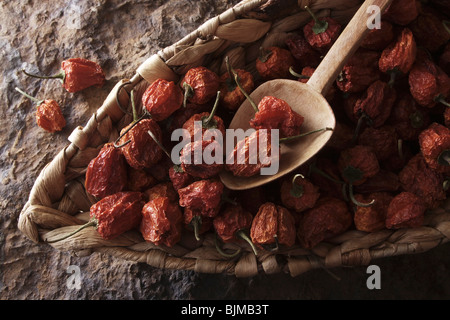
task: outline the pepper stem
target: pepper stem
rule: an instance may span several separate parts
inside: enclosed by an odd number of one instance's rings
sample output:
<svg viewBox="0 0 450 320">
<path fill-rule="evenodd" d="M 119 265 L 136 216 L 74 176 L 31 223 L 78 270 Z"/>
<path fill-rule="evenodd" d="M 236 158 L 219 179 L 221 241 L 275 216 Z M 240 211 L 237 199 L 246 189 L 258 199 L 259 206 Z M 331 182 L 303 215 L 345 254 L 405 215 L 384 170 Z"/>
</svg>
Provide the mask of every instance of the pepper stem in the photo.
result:
<svg viewBox="0 0 450 320">
<path fill-rule="evenodd" d="M 441 152 L 441 153 L 438 157 L 437 162 L 441 165 L 445 166 L 449 166 L 450 164 L 450 150 L 445 150 Z"/>
<path fill-rule="evenodd" d="M 217 251 L 223 256 L 227 258 L 232 258 L 236 257 L 240 253 L 242 249 L 241 248 L 237 249 L 234 253 L 229 254 L 223 251 L 221 247 L 219 245 L 219 241 L 217 233 L 216 232 L 215 239 L 215 246 Z"/>
<path fill-rule="evenodd" d="M 241 238 L 247 242 L 251 247 L 256 257 L 258 254 L 256 247 L 250 238 L 245 232 L 244 230 L 238 230 L 235 235 Z"/>
<path fill-rule="evenodd" d="M 328 127 L 324 127 L 326 128 L 323 128 L 311 131 L 294 136 L 292 136 L 281 138 L 278 140 L 281 142 L 288 142 L 295 139 L 309 135 L 320 132 L 325 131 L 333 131 L 333 128 Z"/>
<path fill-rule="evenodd" d="M 356 143 L 357 139 L 358 139 L 359 133 L 360 132 L 364 121 L 370 121 L 370 118 L 365 114 L 367 113 L 362 112 L 361 116 L 359 118 L 352 138 L 352 142 L 353 144 Z"/>
<path fill-rule="evenodd" d="M 450 21 L 448 20 L 443 20 L 442 23 L 447 32 L 450 34 L 450 26 L 449 28 Z"/>
<path fill-rule="evenodd" d="M 298 73 L 295 71 L 294 70 L 292 66 L 289 69 L 290 74 L 299 79 L 308 79 L 311 77 L 303 75 Z"/>
<path fill-rule="evenodd" d="M 450 103 L 446 101 L 444 97 L 441 94 L 439 95 L 434 99 L 435 101 L 444 105 L 448 107 L 450 107 Z"/>
<path fill-rule="evenodd" d="M 355 198 L 353 190 L 353 184 L 351 183 L 349 183 L 349 195 L 352 202 L 356 205 L 362 207 L 368 207 L 372 206 L 375 202 L 375 200 L 374 199 L 368 203 L 364 203 L 360 202 Z"/>
<path fill-rule="evenodd" d="M 31 96 L 23 91 L 17 87 L 14 89 L 26 97 L 35 102 L 39 105 L 43 103 L 44 100 L 40 100 L 36 98 Z"/>
<path fill-rule="evenodd" d="M 46 240 L 47 243 L 52 243 L 60 241 L 70 237 L 82 230 L 88 227 L 93 226 L 97 226 L 98 222 L 95 218 L 94 218 L 74 231 L 62 237 L 50 241 Z"/>
<path fill-rule="evenodd" d="M 240 90 L 249 102 L 255 111 L 256 112 L 258 112 L 259 111 L 257 106 L 256 104 L 249 95 L 244 89 L 240 83 L 238 75 L 232 68 L 229 63 L 229 61 L 228 56 L 225 60 L 229 71 L 233 75 L 232 79 L 233 78 L 236 84 L 239 88 Z"/>
<path fill-rule="evenodd" d="M 199 231 L 201 223 L 202 223 L 201 218 L 201 216 L 197 216 L 199 215 L 193 217 L 190 223 L 192 227 L 194 232 L 194 236 L 197 241 L 199 241 L 201 240 L 199 235 Z"/>
<path fill-rule="evenodd" d="M 44 76 L 31 74 L 27 72 L 24 70 L 22 70 L 23 73 L 30 77 L 38 78 L 43 79 L 59 79 L 63 82 L 64 82 L 65 76 L 65 72 L 62 70 L 57 74 L 50 76 Z"/>
<path fill-rule="evenodd" d="M 328 22 L 324 20 L 319 20 L 316 16 L 310 9 L 308 6 L 305 6 L 305 10 L 310 14 L 315 22 L 315 23 L 312 29 L 315 34 L 319 34 L 325 32 L 328 28 Z"/>
<path fill-rule="evenodd" d="M 167 156 L 170 160 L 171 158 L 171 157 L 168 151 L 167 150 L 162 144 L 156 137 L 151 130 L 148 130 L 148 133 L 151 137 L 157 144 Z"/>
<path fill-rule="evenodd" d="M 311 164 L 310 166 L 310 170 L 328 179 L 329 180 L 338 184 L 342 184 L 344 185 L 346 184 L 342 181 L 340 181 L 332 177 L 320 169 L 314 164 Z"/>
<path fill-rule="evenodd" d="M 217 93 L 215 102 L 210 114 L 208 117 L 202 119 L 202 124 L 203 128 L 213 128 L 217 127 L 217 123 L 213 123 L 215 122 L 213 119 L 216 112 L 217 108 L 219 104 L 220 96 L 220 91 L 217 92 Z M 214 122 L 211 124 L 209 123 Z"/>
<path fill-rule="evenodd" d="M 188 83 L 184 82 L 183 85 L 184 92 L 183 107 L 186 108 L 187 104 L 187 99 L 193 95 L 194 91 L 193 89 Z"/>
<path fill-rule="evenodd" d="M 293 197 L 298 198 L 302 197 L 304 192 L 303 186 L 295 183 L 296 179 L 300 177 L 303 179 L 305 179 L 305 177 L 301 174 L 295 174 L 292 180 L 292 187 L 290 191 L 290 193 Z"/>
<path fill-rule="evenodd" d="M 279 246 L 278 237 L 276 234 L 274 236 L 275 246 L 269 245 L 263 245 L 263 246 L 266 250 L 274 252 L 279 250 Z"/>
</svg>

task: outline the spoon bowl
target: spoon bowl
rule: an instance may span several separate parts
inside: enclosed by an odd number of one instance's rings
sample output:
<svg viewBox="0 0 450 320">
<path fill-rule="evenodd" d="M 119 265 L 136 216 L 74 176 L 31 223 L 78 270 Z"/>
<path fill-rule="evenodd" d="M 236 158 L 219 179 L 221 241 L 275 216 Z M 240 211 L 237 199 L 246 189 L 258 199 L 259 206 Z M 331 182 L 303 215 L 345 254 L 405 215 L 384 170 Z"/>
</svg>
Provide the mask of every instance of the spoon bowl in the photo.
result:
<svg viewBox="0 0 450 320">
<path fill-rule="evenodd" d="M 335 117 L 332 109 L 324 97 L 347 61 L 358 48 L 361 42 L 368 31 L 369 20 L 374 18 L 372 9 L 378 7 L 380 14 L 389 6 L 392 0 L 366 0 L 360 7 L 322 61 L 306 84 L 299 81 L 282 79 L 267 81 L 253 91 L 250 96 L 257 105 L 264 96 L 273 96 L 287 102 L 293 110 L 303 116 L 302 133 L 327 127 L 335 129 Z M 266 184 L 291 172 L 309 160 L 323 148 L 332 136 L 332 131 L 325 131 L 309 135 L 284 143 L 280 143 L 280 150 L 279 171 L 273 175 L 257 175 L 250 177 L 238 177 L 227 171 L 223 171 L 220 176 L 221 180 L 228 189 L 235 190 L 242 190 L 252 188 Z M 237 111 L 229 126 L 230 129 L 250 129 L 250 120 L 254 117 L 255 111 L 247 99 Z"/>
</svg>

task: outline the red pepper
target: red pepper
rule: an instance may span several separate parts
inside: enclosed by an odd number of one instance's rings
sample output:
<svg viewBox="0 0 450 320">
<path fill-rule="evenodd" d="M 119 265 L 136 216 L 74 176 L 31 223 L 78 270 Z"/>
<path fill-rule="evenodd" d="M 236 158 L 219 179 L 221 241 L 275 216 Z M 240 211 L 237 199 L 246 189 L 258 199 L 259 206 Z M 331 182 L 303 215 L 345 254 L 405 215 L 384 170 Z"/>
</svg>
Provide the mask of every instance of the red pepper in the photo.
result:
<svg viewBox="0 0 450 320">
<path fill-rule="evenodd" d="M 343 200 L 327 196 L 319 199 L 315 207 L 309 210 L 302 215 L 297 232 L 297 236 L 301 245 L 305 248 L 309 249 L 313 248 L 323 241 L 325 241 L 348 230 L 352 224 L 353 218 L 346 204 Z"/>
<path fill-rule="evenodd" d="M 197 208 L 185 207 L 183 211 L 183 223 L 186 229 L 193 231 L 195 237 L 197 241 L 201 241 L 200 235 L 210 231 L 213 225 L 213 217 L 206 216 L 202 214 L 202 210 Z"/>
<path fill-rule="evenodd" d="M 382 126 L 377 128 L 369 127 L 365 128 L 363 132 L 359 136 L 358 140 L 358 144 L 361 145 L 368 146 L 372 148 L 379 162 L 386 160 L 398 152 L 398 137 L 395 128 L 396 127 L 385 125 Z"/>
<path fill-rule="evenodd" d="M 169 177 L 172 183 L 175 190 L 177 191 L 180 189 L 185 187 L 194 181 L 194 178 L 184 171 L 180 165 L 174 165 L 170 167 L 169 172 Z"/>
<path fill-rule="evenodd" d="M 18 88 L 14 89 L 19 92 L 28 98 L 37 103 L 36 116 L 36 121 L 39 127 L 51 133 L 57 132 L 62 130 L 66 125 L 66 121 L 62 113 L 61 109 L 59 105 L 55 100 L 51 99 L 39 100 L 29 95 Z"/>
<path fill-rule="evenodd" d="M 220 104 L 228 110 L 232 111 L 236 111 L 241 105 L 245 99 L 244 95 L 236 84 L 234 80 L 233 75 L 230 76 L 230 72 L 225 72 L 220 78 Z M 253 75 L 249 72 L 243 69 L 236 69 L 235 71 L 238 77 L 240 83 L 246 92 L 250 92 L 253 91 L 255 85 L 254 82 Z"/>
<path fill-rule="evenodd" d="M 159 197 L 163 197 L 167 198 L 172 202 L 177 202 L 178 200 L 178 194 L 176 190 L 174 188 L 171 182 L 161 182 L 151 187 L 144 191 L 144 192 L 147 197 L 148 201 L 154 200 L 155 199 Z"/>
<path fill-rule="evenodd" d="M 283 180 L 281 187 L 280 194 L 281 198 L 281 202 L 286 208 L 294 210 L 296 212 L 302 212 L 314 207 L 316 203 L 320 196 L 319 188 L 310 182 L 311 181 L 300 174 L 296 174 L 291 179 L 287 179 Z"/>
<path fill-rule="evenodd" d="M 448 175 L 450 175 L 450 129 L 445 126 L 438 123 L 434 122 L 427 129 L 423 130 L 419 136 L 419 143 L 421 152 L 425 160 L 429 167 L 438 172 Z"/>
<path fill-rule="evenodd" d="M 92 86 L 100 87 L 104 85 L 105 81 L 105 74 L 99 64 L 89 60 L 81 58 L 73 58 L 62 61 L 61 66 L 61 70 L 58 74 L 51 76 L 39 76 L 30 74 L 24 71 L 25 74 L 32 77 L 47 79 L 61 79 L 63 86 L 68 92 L 73 93 L 77 92 Z"/>
<path fill-rule="evenodd" d="M 157 245 L 163 244 L 169 247 L 171 247 L 180 241 L 182 230 L 182 213 L 178 205 L 166 197 L 158 197 L 146 203 L 142 210 L 142 220 L 140 226 L 140 231 L 144 239 Z"/>
<path fill-rule="evenodd" d="M 270 202 L 265 202 L 260 208 L 257 214 L 253 219 L 250 231 L 250 235 L 252 242 L 262 248 L 274 251 L 279 249 L 279 245 L 283 245 L 289 247 L 294 246 L 296 238 L 295 219 L 288 209 Z"/>
<path fill-rule="evenodd" d="M 304 8 L 312 15 L 313 19 L 307 24 L 303 28 L 303 32 L 306 39 L 313 48 L 317 50 L 323 54 L 327 52 L 331 47 L 339 36 L 341 29 L 341 25 L 337 21 L 330 17 L 317 18 L 308 7 Z"/>
<path fill-rule="evenodd" d="M 134 168 L 139 169 L 149 168 L 156 164 L 162 157 L 163 152 L 162 150 L 155 141 L 148 133 L 150 130 L 157 138 L 160 142 L 162 138 L 162 133 L 161 129 L 156 121 L 152 119 L 144 119 L 136 123 L 133 123 L 122 129 L 121 134 L 122 136 L 119 142 L 122 144 L 121 149 L 129 165 Z"/>
<path fill-rule="evenodd" d="M 151 115 L 152 119 L 156 121 L 161 121 L 166 119 L 183 105 L 183 94 L 181 90 L 173 81 L 169 81 L 162 79 L 157 79 L 147 88 L 142 97 L 142 105 Z"/>
<path fill-rule="evenodd" d="M 293 57 L 289 50 L 274 46 L 267 48 L 261 48 L 261 55 L 257 58 L 256 63 L 256 69 L 258 73 L 264 81 L 283 78 L 290 78 L 289 68 L 294 65 L 295 62 Z"/>
<path fill-rule="evenodd" d="M 395 37 L 392 23 L 389 22 L 382 19 L 381 24 L 379 29 L 375 28 L 369 30 L 369 31 L 362 41 L 360 47 L 371 50 L 380 51 L 384 50 L 394 39 Z"/>
<path fill-rule="evenodd" d="M 364 183 L 355 187 L 355 192 L 361 194 L 375 193 L 384 192 L 393 193 L 397 192 L 400 188 L 400 183 L 398 175 L 394 172 L 383 168 L 373 177 L 367 179 Z"/>
<path fill-rule="evenodd" d="M 398 74 L 403 75 L 407 75 L 415 62 L 417 51 L 417 46 L 413 34 L 409 28 L 403 28 L 396 41 L 384 49 L 379 60 L 379 69 L 385 73 L 390 74 L 391 78 L 389 85 L 393 86 L 396 77 Z"/>
<path fill-rule="evenodd" d="M 223 167 L 223 157 L 220 157 L 219 161 L 213 161 L 214 159 L 216 150 L 222 150 L 222 145 L 215 140 L 202 140 L 191 142 L 185 145 L 181 151 L 180 156 L 181 167 L 184 172 L 195 178 L 206 179 L 214 177 L 222 171 Z M 204 159 L 204 154 L 207 153 L 213 158 L 209 159 L 213 162 L 210 163 Z M 201 155 L 201 163 L 197 163 L 197 155 Z"/>
<path fill-rule="evenodd" d="M 369 207 L 363 207 L 357 206 L 355 210 L 354 219 L 355 229 L 366 232 L 376 232 L 381 230 L 385 228 L 386 222 L 386 216 L 388 207 L 393 198 L 392 194 L 385 192 L 377 192 L 366 195 L 362 195 L 358 194 L 354 196 L 358 201 L 363 202 L 367 202 L 374 198 L 375 202 L 374 205 Z"/>
<path fill-rule="evenodd" d="M 219 180 L 211 179 L 207 180 L 202 180 L 196 181 L 185 187 L 178 190 L 179 198 L 179 203 L 181 207 L 189 207 L 192 209 L 196 209 L 201 210 L 202 216 L 215 217 L 219 212 L 222 194 L 224 190 L 224 185 Z"/>
<path fill-rule="evenodd" d="M 403 190 L 415 194 L 422 199 L 427 208 L 434 208 L 438 206 L 440 202 L 446 198 L 446 195 L 443 188 L 444 178 L 441 174 L 431 169 L 426 163 L 420 152 L 410 159 L 404 167 L 399 173 L 399 180 Z"/>
<path fill-rule="evenodd" d="M 121 235 L 126 232 L 138 227 L 142 219 L 142 209 L 145 203 L 145 196 L 139 192 L 119 192 L 105 197 L 90 207 L 90 219 L 91 220 L 74 231 L 57 239 L 46 241 L 50 243 L 60 241 L 72 236 L 85 228 L 93 226 L 104 240 L 111 240 Z"/>
<path fill-rule="evenodd" d="M 415 0 L 394 0 L 390 5 L 383 14 L 382 18 L 391 22 L 398 25 L 405 26 L 409 24 L 415 20 L 418 16 L 421 8 L 420 2 Z"/>
<path fill-rule="evenodd" d="M 388 207 L 386 221 L 386 228 L 391 229 L 410 228 L 419 227 L 423 225 L 426 207 L 420 197 L 410 192 L 402 192 L 394 197 Z"/>
<path fill-rule="evenodd" d="M 181 84 L 184 90 L 184 100 L 183 104 L 185 107 L 188 101 L 195 104 L 204 104 L 208 102 L 216 96 L 218 89 L 219 91 L 220 81 L 219 76 L 214 72 L 203 66 L 199 66 L 188 70 L 181 82 Z"/>
<path fill-rule="evenodd" d="M 114 147 L 113 143 L 106 143 L 101 149 L 98 155 L 90 161 L 86 171 L 85 186 L 87 192 L 97 198 L 100 199 L 124 190 L 127 185 L 128 178 L 126 161 L 120 149 Z"/>
<path fill-rule="evenodd" d="M 132 167 L 127 166 L 128 179 L 127 180 L 126 190 L 131 191 L 135 191 L 142 192 L 151 187 L 157 184 L 158 180 L 145 170 L 141 169 L 136 169 Z"/>
<path fill-rule="evenodd" d="M 188 103 L 185 108 L 181 108 L 175 111 L 167 121 L 166 132 L 172 133 L 176 129 L 182 128 L 184 123 L 190 118 L 195 115 L 203 112 L 207 112 L 210 108 L 209 104 L 200 105 Z"/>
<path fill-rule="evenodd" d="M 338 88 L 343 92 L 352 93 L 364 91 L 374 82 L 380 79 L 377 61 L 381 55 L 377 52 L 363 49 L 359 49 L 348 61 L 344 66 L 336 82 Z"/>
<path fill-rule="evenodd" d="M 296 61 L 295 62 L 296 66 L 301 68 L 308 67 L 312 67 L 314 68 L 318 66 L 321 60 L 319 52 L 314 49 L 305 38 L 304 36 L 299 34 L 294 35 L 289 37 L 285 42 L 289 49 L 293 57 Z"/>
</svg>

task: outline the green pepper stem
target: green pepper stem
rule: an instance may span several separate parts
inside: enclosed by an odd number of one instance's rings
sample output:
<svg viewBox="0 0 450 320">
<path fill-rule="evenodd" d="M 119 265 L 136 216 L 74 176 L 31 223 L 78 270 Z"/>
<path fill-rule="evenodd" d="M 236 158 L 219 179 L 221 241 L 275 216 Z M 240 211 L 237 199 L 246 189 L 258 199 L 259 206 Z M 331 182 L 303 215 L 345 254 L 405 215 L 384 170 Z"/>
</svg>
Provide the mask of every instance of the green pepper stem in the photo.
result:
<svg viewBox="0 0 450 320">
<path fill-rule="evenodd" d="M 226 60 L 227 68 L 232 75 L 232 77 L 239 88 L 240 90 L 249 102 L 255 111 L 256 112 L 258 112 L 259 111 L 257 106 L 256 104 L 246 91 L 244 89 L 240 83 L 238 75 L 233 69 L 230 65 L 228 57 L 226 57 L 225 62 Z"/>
<path fill-rule="evenodd" d="M 93 219 L 91 220 L 74 231 L 64 236 L 51 241 L 47 240 L 45 241 L 48 243 L 52 243 L 60 241 L 70 237 L 82 230 L 88 227 L 93 226 L 97 227 L 98 221 L 95 219 Z"/>
<path fill-rule="evenodd" d="M 298 198 L 302 197 L 304 192 L 303 187 L 302 185 L 299 185 L 295 183 L 296 179 L 300 177 L 300 178 L 305 179 L 305 177 L 301 174 L 296 174 L 292 179 L 292 187 L 290 191 L 290 195 L 294 196 L 292 197 Z"/>
<path fill-rule="evenodd" d="M 305 6 L 305 10 L 311 15 L 315 23 L 312 29 L 315 34 L 319 34 L 325 32 L 328 28 L 328 22 L 326 21 L 320 21 L 316 16 L 311 10 L 308 6 Z"/>
<path fill-rule="evenodd" d="M 44 76 L 31 74 L 27 72 L 24 70 L 22 70 L 23 73 L 30 77 L 44 79 L 59 79 L 63 82 L 65 78 L 65 72 L 62 70 L 58 73 L 54 75 L 50 76 Z"/>
<path fill-rule="evenodd" d="M 294 71 L 293 67 L 291 66 L 289 69 L 290 74 L 299 79 L 308 79 L 311 77 L 303 75 L 298 73 Z"/>
<path fill-rule="evenodd" d="M 168 151 L 167 150 L 162 144 L 156 137 L 151 130 L 148 130 L 148 133 L 151 137 L 157 144 L 161 149 L 167 156 L 170 160 L 171 158 L 171 157 Z"/>
<path fill-rule="evenodd" d="M 227 258 L 232 258 L 236 257 L 240 253 L 242 249 L 241 248 L 237 249 L 234 253 L 229 254 L 223 251 L 219 245 L 219 241 L 217 233 L 215 235 L 215 246 L 217 251 L 223 256 Z"/>
<path fill-rule="evenodd" d="M 444 100 L 446 99 L 442 96 L 442 95 L 438 95 L 435 99 L 435 101 L 444 105 L 448 107 L 450 107 L 450 103 Z"/>
<path fill-rule="evenodd" d="M 185 81 L 183 84 L 184 94 L 183 103 L 183 107 L 186 108 L 187 104 L 187 102 L 188 98 L 192 96 L 194 92 L 193 88 L 187 83 Z"/>
<path fill-rule="evenodd" d="M 450 34 L 450 27 L 447 25 L 450 24 L 450 21 L 448 20 L 443 20 L 442 23 L 447 32 Z"/>
<path fill-rule="evenodd" d="M 247 242 L 251 247 L 256 257 L 258 254 L 256 247 L 250 238 L 245 232 L 244 230 L 238 230 L 236 233 L 236 235 Z"/>
<path fill-rule="evenodd" d="M 212 110 L 209 116 L 203 120 L 202 121 L 202 126 L 205 128 L 209 128 L 210 123 L 213 119 L 220 101 L 220 91 L 217 92 L 217 93 L 215 102 Z"/>
<path fill-rule="evenodd" d="M 201 216 L 197 216 L 199 215 L 193 217 L 190 223 L 192 227 L 194 232 L 194 236 L 197 241 L 199 241 L 201 240 L 199 235 L 199 231 L 201 223 L 202 223 L 201 218 Z"/>
<path fill-rule="evenodd" d="M 361 129 L 364 121 L 370 121 L 370 118 L 363 112 L 359 118 L 357 122 L 356 128 L 353 135 L 352 140 L 353 145 L 357 140 Z"/>
<path fill-rule="evenodd" d="M 354 195 L 353 188 L 353 184 L 351 183 L 349 183 L 349 195 L 352 202 L 356 205 L 362 207 L 368 207 L 372 206 L 375 202 L 375 200 L 374 199 L 368 203 L 362 203 L 357 200 Z"/>
<path fill-rule="evenodd" d="M 31 96 L 23 91 L 17 87 L 14 89 L 26 97 L 35 102 L 39 105 L 42 103 L 43 103 L 44 100 L 40 100 L 36 98 Z"/>
<path fill-rule="evenodd" d="M 324 131 L 333 131 L 333 128 L 328 127 L 324 127 L 326 128 L 323 128 L 311 131 L 294 136 L 292 136 L 281 138 L 278 140 L 281 142 L 288 142 L 292 140 L 316 133 Z"/>
</svg>

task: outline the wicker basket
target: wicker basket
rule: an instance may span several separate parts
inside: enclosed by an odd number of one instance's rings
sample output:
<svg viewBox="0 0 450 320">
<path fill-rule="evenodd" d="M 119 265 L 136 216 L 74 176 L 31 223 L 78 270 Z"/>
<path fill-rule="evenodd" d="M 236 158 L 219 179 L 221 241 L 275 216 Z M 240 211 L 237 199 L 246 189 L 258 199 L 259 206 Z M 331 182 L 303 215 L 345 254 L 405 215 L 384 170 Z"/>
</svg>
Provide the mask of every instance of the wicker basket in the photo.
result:
<svg viewBox="0 0 450 320">
<path fill-rule="evenodd" d="M 286 38 L 309 21 L 310 17 L 302 8 L 307 5 L 320 16 L 330 16 L 344 24 L 348 22 L 363 2 L 359 0 L 332 1 L 326 0 L 286 1 L 288 10 L 270 7 L 271 0 L 246 0 L 207 22 L 178 42 L 153 55 L 138 68 L 130 80 L 124 79 L 116 85 L 102 105 L 84 127 L 77 127 L 69 137 L 69 142 L 42 171 L 34 184 L 27 202 L 20 214 L 18 228 L 35 243 L 45 243 L 44 238 L 58 236 L 74 230 L 89 219 L 89 208 L 96 201 L 84 189 L 84 174 L 89 161 L 95 157 L 104 143 L 116 140 L 119 130 L 131 121 L 130 114 L 124 114 L 120 106 L 129 106 L 129 91 L 134 90 L 137 103 L 147 86 L 158 78 L 176 81 L 191 67 L 204 65 L 220 74 L 224 72 L 224 57 L 228 56 L 236 68 L 244 67 L 256 74 L 254 64 L 260 46 L 283 45 Z M 138 231 L 130 231 L 112 240 L 103 240 L 94 228 L 88 228 L 65 240 L 51 244 L 55 249 L 68 252 L 78 256 L 84 256 L 97 252 L 136 262 L 142 262 L 158 268 L 189 270 L 204 273 L 220 273 L 233 274 L 238 277 L 247 277 L 262 273 L 270 274 L 284 272 L 296 276 L 312 269 L 346 266 L 367 265 L 374 259 L 391 256 L 424 252 L 448 241 L 450 234 L 450 214 L 443 208 L 427 213 L 423 227 L 411 229 L 387 230 L 371 233 L 352 230 L 318 245 L 312 251 L 296 246 L 276 252 L 262 252 L 256 257 L 249 246 L 242 244 L 243 253 L 232 259 L 223 258 L 214 247 L 214 234 L 206 234 L 201 243 L 196 243 L 188 231 L 181 242 L 173 247 L 156 246 L 144 240 Z M 236 249 L 238 244 L 227 244 L 225 248 Z"/>
</svg>

